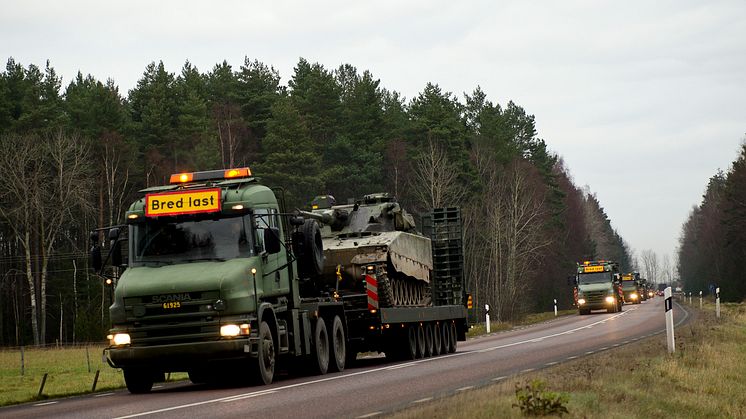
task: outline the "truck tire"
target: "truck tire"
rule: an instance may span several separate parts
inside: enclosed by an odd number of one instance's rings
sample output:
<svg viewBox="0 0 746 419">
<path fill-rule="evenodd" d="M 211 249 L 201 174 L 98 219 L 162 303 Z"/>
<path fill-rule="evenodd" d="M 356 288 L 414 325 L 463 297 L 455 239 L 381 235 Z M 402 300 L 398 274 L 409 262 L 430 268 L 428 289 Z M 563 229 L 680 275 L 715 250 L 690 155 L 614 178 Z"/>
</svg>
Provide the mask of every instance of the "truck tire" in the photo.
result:
<svg viewBox="0 0 746 419">
<path fill-rule="evenodd" d="M 315 220 L 305 220 L 304 224 L 300 228 L 300 235 L 295 235 L 296 239 L 293 245 L 293 249 L 298 258 L 298 268 L 300 277 L 305 278 L 310 278 L 315 277 L 321 274 L 323 270 L 324 261 L 322 240 L 319 226 Z"/>
<path fill-rule="evenodd" d="M 446 322 L 442 323 L 440 328 L 441 334 L 441 354 L 445 354 L 449 353 L 450 343 L 450 333 L 449 324 Z"/>
<path fill-rule="evenodd" d="M 404 358 L 408 360 L 412 360 L 417 358 L 418 349 L 417 338 L 417 326 L 411 326 L 407 328 L 406 341 L 405 343 L 406 345 L 403 352 Z"/>
<path fill-rule="evenodd" d="M 421 359 L 419 358 L 424 358 L 425 354 L 425 339 L 424 326 L 420 325 L 415 326 L 416 334 L 417 349 L 416 358 Z"/>
<path fill-rule="evenodd" d="M 313 369 L 315 373 L 322 375 L 328 372 L 330 357 L 329 339 L 325 323 L 323 318 L 319 317 L 316 322 L 313 334 L 313 359 L 314 357 Z"/>
<path fill-rule="evenodd" d="M 209 382 L 211 378 L 211 374 L 204 368 L 196 368 L 188 371 L 188 376 L 190 381 L 194 384 L 205 384 Z"/>
<path fill-rule="evenodd" d="M 449 353 L 455 353 L 457 349 L 457 334 L 456 327 L 454 322 L 450 322 L 448 326 L 449 330 Z"/>
<path fill-rule="evenodd" d="M 442 334 L 439 323 L 435 322 L 436 323 L 432 323 L 433 337 L 433 356 L 437 356 L 441 354 L 442 344 Z"/>
<path fill-rule="evenodd" d="M 329 370 L 333 372 L 342 371 L 345 369 L 347 356 L 346 349 L 346 338 L 343 324 L 339 316 L 335 315 L 332 324 L 332 332 L 330 337 L 331 345 Z"/>
<path fill-rule="evenodd" d="M 133 394 L 143 394 L 148 393 L 151 391 L 156 378 L 152 371 L 142 368 L 128 367 L 130 368 L 123 368 L 123 372 L 126 385 L 129 392 Z"/>
<path fill-rule="evenodd" d="M 254 364 L 255 375 L 258 384 L 263 384 L 267 385 L 272 383 L 275 369 L 276 357 L 274 338 L 270 328 L 266 321 L 262 321 L 259 328 L 259 339 L 257 351 L 257 358 L 253 360 Z"/>
<path fill-rule="evenodd" d="M 433 356 L 434 352 L 434 341 L 432 325 L 431 323 L 427 323 L 424 325 L 425 343 L 425 347 L 424 356 L 429 357 Z"/>
</svg>

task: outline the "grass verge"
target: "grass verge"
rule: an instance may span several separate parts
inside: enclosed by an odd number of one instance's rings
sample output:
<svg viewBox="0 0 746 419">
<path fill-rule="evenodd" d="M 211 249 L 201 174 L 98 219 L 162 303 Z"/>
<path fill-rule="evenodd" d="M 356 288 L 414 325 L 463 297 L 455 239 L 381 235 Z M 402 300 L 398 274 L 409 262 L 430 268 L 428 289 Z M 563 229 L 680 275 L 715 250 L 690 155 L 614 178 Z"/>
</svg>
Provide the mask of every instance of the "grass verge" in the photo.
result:
<svg viewBox="0 0 746 419">
<path fill-rule="evenodd" d="M 121 370 L 114 369 L 104 362 L 101 357 L 103 346 L 90 346 L 71 348 L 25 348 L 24 355 L 25 374 L 21 375 L 21 350 L 0 350 L 0 406 L 15 404 L 44 399 L 91 393 L 96 371 L 100 371 L 96 391 L 110 390 L 125 387 Z M 38 396 L 41 382 L 45 373 L 48 375 L 42 396 Z M 186 374 L 171 374 L 171 380 L 182 380 L 186 378 Z M 88 368 L 90 362 L 90 373 Z"/>
<path fill-rule="evenodd" d="M 676 352 L 672 356 L 667 354 L 665 334 L 532 373 L 509 378 L 502 382 L 437 400 L 427 405 L 423 405 L 394 413 L 394 418 L 465 418 L 522 417 L 520 410 L 512 405 L 517 402 L 515 391 L 517 385 L 523 386 L 537 379 L 546 383 L 548 391 L 563 393 L 569 396 L 567 417 L 578 418 L 594 417 L 615 418 L 663 418 L 746 417 L 746 394 L 743 377 L 746 377 L 746 304 L 723 304 L 721 319 L 715 319 L 713 307 L 707 307 L 699 313 L 697 322 L 676 329 Z"/>
</svg>

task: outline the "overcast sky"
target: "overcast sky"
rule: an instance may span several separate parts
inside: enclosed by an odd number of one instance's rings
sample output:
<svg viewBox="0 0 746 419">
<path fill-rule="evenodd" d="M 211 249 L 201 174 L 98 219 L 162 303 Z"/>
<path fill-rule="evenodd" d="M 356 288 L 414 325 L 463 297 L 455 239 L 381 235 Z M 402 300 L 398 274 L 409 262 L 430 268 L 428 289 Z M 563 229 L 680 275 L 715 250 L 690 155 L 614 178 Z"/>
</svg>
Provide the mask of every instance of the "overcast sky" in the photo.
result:
<svg viewBox="0 0 746 419">
<path fill-rule="evenodd" d="M 177 73 L 187 59 L 205 73 L 224 59 L 238 69 L 246 56 L 276 67 L 286 84 L 300 56 L 332 69 L 345 62 L 369 71 L 387 88 L 412 98 L 430 81 L 461 97 L 480 85 L 494 103 L 514 101 L 536 117 L 539 134 L 565 161 L 578 185 L 587 185 L 595 192 L 615 227 L 638 254 L 644 249 L 654 249 L 659 255 L 674 254 L 681 227 L 692 206 L 699 203 L 708 179 L 720 168 L 728 170 L 746 133 L 746 0 L 716 1 L 403 1 L 173 1 L 65 1 L 3 0 L 0 10 L 0 59 L 11 57 L 23 65 L 43 65 L 48 58 L 66 86 L 79 70 L 102 80 L 112 78 L 125 96 L 135 85 L 149 62 L 163 60 L 169 71 Z"/>
</svg>

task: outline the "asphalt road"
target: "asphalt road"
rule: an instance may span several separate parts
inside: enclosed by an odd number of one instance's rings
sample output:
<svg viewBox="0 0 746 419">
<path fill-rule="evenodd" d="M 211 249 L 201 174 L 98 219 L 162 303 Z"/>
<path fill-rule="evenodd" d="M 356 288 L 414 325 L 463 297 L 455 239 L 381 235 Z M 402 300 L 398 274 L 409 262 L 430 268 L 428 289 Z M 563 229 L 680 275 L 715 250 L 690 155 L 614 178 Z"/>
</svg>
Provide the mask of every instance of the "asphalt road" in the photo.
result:
<svg viewBox="0 0 746 419">
<path fill-rule="evenodd" d="M 323 417 L 371 417 L 454 393 L 506 379 L 510 376 L 543 368 L 636 341 L 665 331 L 663 299 L 659 297 L 637 305 L 626 305 L 622 313 L 565 316 L 542 324 L 460 342 L 457 353 L 408 362 L 388 363 L 382 358 L 366 358 L 359 361 L 360 365 L 340 373 L 306 377 L 281 377 L 270 386 L 229 388 L 213 388 L 185 383 L 170 384 L 155 389 L 150 395 L 130 395 L 126 390 L 22 405 L 0 409 L 0 418 L 68 417 L 73 418 L 127 418 L 147 416 L 167 418 L 236 417 L 310 418 Z M 680 325 L 691 317 L 680 305 L 674 303 L 674 321 Z"/>
</svg>

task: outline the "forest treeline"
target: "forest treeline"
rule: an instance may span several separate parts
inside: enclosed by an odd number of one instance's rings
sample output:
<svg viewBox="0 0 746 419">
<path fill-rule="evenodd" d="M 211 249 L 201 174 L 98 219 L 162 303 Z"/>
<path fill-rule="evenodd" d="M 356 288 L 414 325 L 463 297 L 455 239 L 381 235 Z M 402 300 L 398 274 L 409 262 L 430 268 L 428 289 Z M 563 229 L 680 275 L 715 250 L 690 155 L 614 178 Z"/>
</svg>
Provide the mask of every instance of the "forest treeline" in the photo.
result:
<svg viewBox="0 0 746 419">
<path fill-rule="evenodd" d="M 738 156 L 727 173 L 720 171 L 710 178 L 701 203 L 692 209 L 687 220 L 682 227 L 678 255 L 678 269 L 685 291 L 696 293 L 701 290 L 705 295 L 712 294 L 715 287 L 721 287 L 721 298 L 726 301 L 742 301 L 746 296 L 746 141 L 741 146 Z"/>
<path fill-rule="evenodd" d="M 0 76 L 0 288 L 0 345 L 15 345 L 51 342 L 99 341 L 106 335 L 109 289 L 87 269 L 88 230 L 117 223 L 140 188 L 165 182 L 171 172 L 247 166 L 267 184 L 284 187 L 290 207 L 303 207 L 317 194 L 333 194 L 340 203 L 372 192 L 389 191 L 416 215 L 434 207 L 459 206 L 463 209 L 467 288 L 474 294 L 477 310 L 489 303 L 497 320 L 511 320 L 531 311 L 550 310 L 554 298 L 567 308 L 573 295 L 566 278 L 575 271 L 575 262 L 590 258 L 614 259 L 627 271 L 632 263 L 628 246 L 613 227 L 594 194 L 575 185 L 561 159 L 538 137 L 534 116 L 512 101 L 502 105 L 491 102 L 479 86 L 459 97 L 430 82 L 411 100 L 383 87 L 373 75 L 347 64 L 331 70 L 301 58 L 285 84 L 274 67 L 247 58 L 237 69 L 223 61 L 204 73 L 187 61 L 178 73 L 169 72 L 161 62 L 148 65 L 135 87 L 124 95 L 113 80 L 101 81 L 81 73 L 65 85 L 49 62 L 44 68 L 18 63 L 11 58 Z"/>
</svg>

